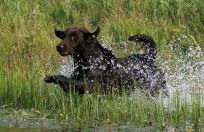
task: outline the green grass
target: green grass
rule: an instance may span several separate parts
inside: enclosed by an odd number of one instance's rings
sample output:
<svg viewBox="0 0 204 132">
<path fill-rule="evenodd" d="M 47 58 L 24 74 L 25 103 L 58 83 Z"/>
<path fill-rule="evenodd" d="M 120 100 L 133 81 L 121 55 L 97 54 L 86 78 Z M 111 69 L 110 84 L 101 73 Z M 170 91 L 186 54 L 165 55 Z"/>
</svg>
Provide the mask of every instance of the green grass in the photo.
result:
<svg viewBox="0 0 204 132">
<path fill-rule="evenodd" d="M 55 50 L 55 46 L 59 41 L 54 35 L 54 29 L 64 29 L 70 26 L 85 26 L 91 31 L 95 30 L 89 23 L 90 18 L 96 19 L 102 30 L 99 37 L 104 38 L 107 40 L 117 56 L 123 56 L 128 54 L 135 49 L 130 46 L 125 53 L 121 53 L 123 45 L 116 45 L 112 42 L 118 42 L 126 40 L 128 36 L 139 33 L 147 34 L 152 36 L 158 44 L 158 49 L 163 58 L 175 58 L 171 55 L 172 51 L 165 47 L 169 42 L 184 34 L 188 36 L 187 42 L 182 43 L 181 52 L 185 52 L 190 43 L 198 44 L 203 50 L 204 46 L 204 9 L 203 11 L 204 3 L 200 0 L 195 0 L 192 2 L 189 0 L 158 0 L 154 1 L 150 0 L 139 0 L 135 1 L 131 0 L 70 0 L 50 0 L 49 2 L 40 0 L 0 0 L 0 90 L 0 106 L 5 106 L 11 108 L 17 108 L 30 110 L 32 108 L 39 111 L 41 115 L 46 114 L 58 119 L 65 119 L 67 118 L 76 119 L 76 123 L 72 127 L 94 126 L 97 125 L 96 121 L 103 124 L 111 124 L 114 122 L 130 122 L 142 125 L 147 125 L 165 122 L 169 123 L 184 124 L 186 120 L 191 123 L 199 124 L 202 119 L 204 112 L 200 99 L 202 95 L 192 95 L 193 105 L 189 106 L 185 100 L 182 100 L 179 95 L 175 95 L 173 102 L 168 108 L 164 107 L 162 101 L 153 101 L 143 98 L 138 98 L 134 100 L 130 100 L 124 95 L 121 97 L 107 95 L 101 99 L 97 96 L 92 96 L 86 95 L 82 97 L 71 93 L 63 93 L 60 88 L 53 85 L 44 84 L 42 80 L 45 75 L 57 73 L 62 59 Z M 86 120 L 90 120 L 91 124 L 87 124 Z"/>
</svg>

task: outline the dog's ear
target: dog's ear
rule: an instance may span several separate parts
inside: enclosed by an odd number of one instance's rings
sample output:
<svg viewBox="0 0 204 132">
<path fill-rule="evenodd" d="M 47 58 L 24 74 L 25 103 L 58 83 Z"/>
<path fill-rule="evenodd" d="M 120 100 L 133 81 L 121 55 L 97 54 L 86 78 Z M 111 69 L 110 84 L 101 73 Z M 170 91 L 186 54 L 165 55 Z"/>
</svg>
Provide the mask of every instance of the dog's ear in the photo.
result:
<svg viewBox="0 0 204 132">
<path fill-rule="evenodd" d="M 64 31 L 55 30 L 55 34 L 58 38 L 63 39 L 64 39 L 66 35 Z"/>
<path fill-rule="evenodd" d="M 87 38 L 91 38 L 89 37 L 96 38 L 97 37 L 100 31 L 100 28 L 99 25 L 95 32 L 91 33 L 86 33 L 85 36 Z"/>
</svg>

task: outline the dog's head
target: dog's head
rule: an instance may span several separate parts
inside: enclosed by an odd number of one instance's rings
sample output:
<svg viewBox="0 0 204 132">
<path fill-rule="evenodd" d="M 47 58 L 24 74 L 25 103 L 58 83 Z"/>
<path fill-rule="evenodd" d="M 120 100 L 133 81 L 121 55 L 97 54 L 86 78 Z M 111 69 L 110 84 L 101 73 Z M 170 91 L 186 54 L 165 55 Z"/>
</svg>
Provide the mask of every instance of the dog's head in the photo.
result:
<svg viewBox="0 0 204 132">
<path fill-rule="evenodd" d="M 74 28 L 69 28 L 64 31 L 61 31 L 55 30 L 55 34 L 59 39 L 60 37 L 61 41 L 56 47 L 57 50 L 61 56 L 65 56 L 75 54 L 79 54 L 83 53 L 83 52 L 94 48 L 94 47 L 98 42 L 97 37 L 100 31 L 100 27 L 98 27 L 96 31 L 92 33 L 90 33 L 86 28 L 82 28 L 72 27 Z"/>
</svg>

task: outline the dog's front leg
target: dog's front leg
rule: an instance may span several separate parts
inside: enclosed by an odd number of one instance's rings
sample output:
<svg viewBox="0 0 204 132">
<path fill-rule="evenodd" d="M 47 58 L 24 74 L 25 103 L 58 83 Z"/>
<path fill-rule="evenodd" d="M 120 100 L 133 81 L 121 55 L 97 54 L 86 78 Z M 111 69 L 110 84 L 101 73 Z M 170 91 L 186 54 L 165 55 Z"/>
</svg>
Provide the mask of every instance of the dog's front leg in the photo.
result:
<svg viewBox="0 0 204 132">
<path fill-rule="evenodd" d="M 55 75 L 51 76 L 46 76 L 44 79 L 45 82 L 47 83 L 51 83 L 58 84 L 64 82 L 65 83 L 68 79 L 68 78 L 62 75 Z"/>
<path fill-rule="evenodd" d="M 84 92 L 84 85 L 83 81 L 76 80 L 72 78 L 68 78 L 62 75 L 54 75 L 52 76 L 46 76 L 44 79 L 44 80 L 46 83 L 50 83 L 59 84 L 62 89 L 67 92 L 68 90 L 69 92 L 70 86 L 72 89 L 72 86 L 74 90 L 75 88 L 75 92 L 76 90 L 79 94 L 83 94 Z"/>
</svg>

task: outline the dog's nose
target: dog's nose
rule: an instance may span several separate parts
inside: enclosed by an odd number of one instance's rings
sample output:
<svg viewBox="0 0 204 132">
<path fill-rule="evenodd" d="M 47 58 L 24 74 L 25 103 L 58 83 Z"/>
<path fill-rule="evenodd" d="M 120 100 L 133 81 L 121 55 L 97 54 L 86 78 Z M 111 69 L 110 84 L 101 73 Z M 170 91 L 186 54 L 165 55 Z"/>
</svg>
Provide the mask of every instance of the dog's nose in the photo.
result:
<svg viewBox="0 0 204 132">
<path fill-rule="evenodd" d="M 63 48 L 63 46 L 61 45 L 57 45 L 56 48 L 58 50 L 62 50 Z"/>
</svg>

